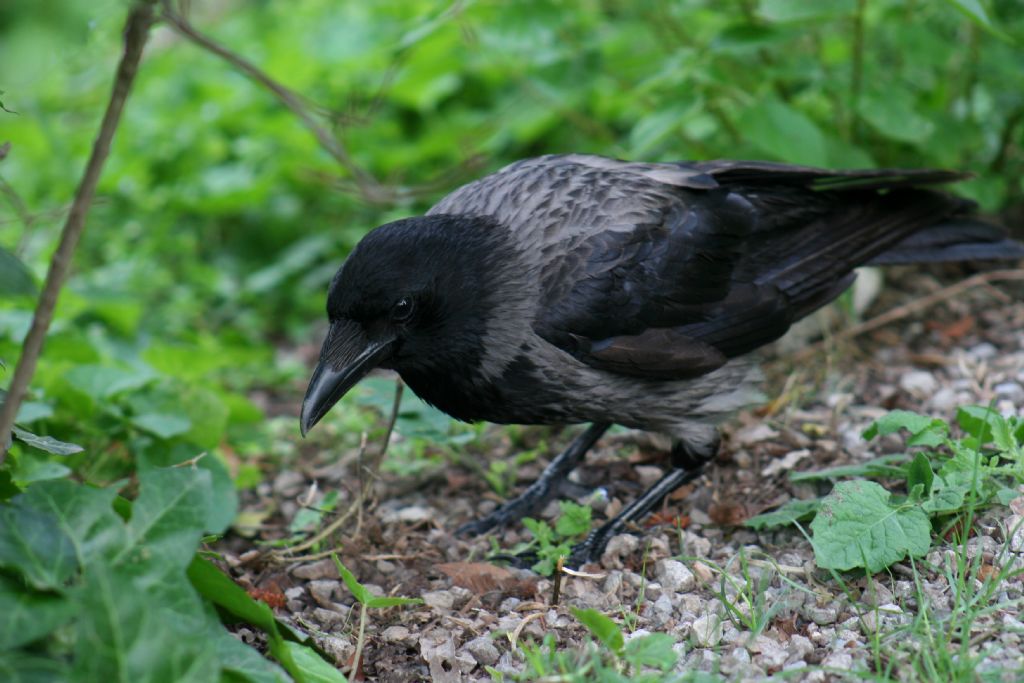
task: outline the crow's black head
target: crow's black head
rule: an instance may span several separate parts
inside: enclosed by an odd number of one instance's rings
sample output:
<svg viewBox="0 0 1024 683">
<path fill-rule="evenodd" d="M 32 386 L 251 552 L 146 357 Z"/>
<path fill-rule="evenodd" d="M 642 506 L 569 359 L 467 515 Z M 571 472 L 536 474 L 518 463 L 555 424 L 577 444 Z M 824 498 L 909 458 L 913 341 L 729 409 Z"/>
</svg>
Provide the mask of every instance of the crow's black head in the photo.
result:
<svg viewBox="0 0 1024 683">
<path fill-rule="evenodd" d="M 463 371 L 476 365 L 483 350 L 488 315 L 496 293 L 497 274 L 513 255 L 500 229 L 486 219 L 446 214 L 401 220 L 375 229 L 358 244 L 330 284 L 327 305 L 330 328 L 302 407 L 301 428 L 304 433 L 320 420 L 333 404 L 374 367 L 392 368 L 403 374 L 426 375 L 432 369 Z"/>
</svg>

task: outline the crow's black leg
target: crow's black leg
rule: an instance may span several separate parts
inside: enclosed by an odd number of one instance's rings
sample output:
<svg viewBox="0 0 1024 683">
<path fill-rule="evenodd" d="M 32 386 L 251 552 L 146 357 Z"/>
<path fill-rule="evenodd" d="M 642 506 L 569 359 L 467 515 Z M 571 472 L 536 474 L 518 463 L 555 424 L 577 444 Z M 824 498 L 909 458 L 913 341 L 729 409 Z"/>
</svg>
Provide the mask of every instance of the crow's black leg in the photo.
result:
<svg viewBox="0 0 1024 683">
<path fill-rule="evenodd" d="M 594 423 L 575 439 L 566 450 L 556 457 L 545 469 L 538 479 L 519 496 L 505 503 L 485 517 L 465 524 L 457 529 L 456 535 L 478 535 L 518 520 L 541 507 L 558 493 L 558 486 L 573 469 L 579 465 L 587 452 L 609 427 L 610 423 Z"/>
<path fill-rule="evenodd" d="M 620 511 L 616 516 L 597 529 L 591 532 L 584 541 L 574 547 L 566 566 L 575 568 L 587 563 L 599 560 L 609 540 L 624 529 L 626 524 L 637 520 L 649 512 L 668 494 L 701 474 L 705 465 L 712 460 L 718 449 L 719 441 L 716 430 L 713 441 L 700 447 L 695 447 L 682 441 L 676 443 L 672 451 L 672 469 L 639 497 Z"/>
</svg>

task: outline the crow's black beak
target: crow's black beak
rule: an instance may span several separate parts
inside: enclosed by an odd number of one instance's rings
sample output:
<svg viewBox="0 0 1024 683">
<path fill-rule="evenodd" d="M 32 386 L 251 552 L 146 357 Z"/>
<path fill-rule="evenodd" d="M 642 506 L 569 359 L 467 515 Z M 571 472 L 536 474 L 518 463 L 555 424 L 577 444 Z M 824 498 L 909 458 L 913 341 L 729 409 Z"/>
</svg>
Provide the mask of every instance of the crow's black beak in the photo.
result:
<svg viewBox="0 0 1024 683">
<path fill-rule="evenodd" d="M 393 337 L 381 340 L 369 340 L 360 325 L 350 322 L 340 322 L 333 325 L 323 345 L 320 360 L 310 380 L 301 410 L 300 430 L 303 437 L 328 412 L 330 408 L 362 378 L 392 353 L 395 342 Z"/>
</svg>

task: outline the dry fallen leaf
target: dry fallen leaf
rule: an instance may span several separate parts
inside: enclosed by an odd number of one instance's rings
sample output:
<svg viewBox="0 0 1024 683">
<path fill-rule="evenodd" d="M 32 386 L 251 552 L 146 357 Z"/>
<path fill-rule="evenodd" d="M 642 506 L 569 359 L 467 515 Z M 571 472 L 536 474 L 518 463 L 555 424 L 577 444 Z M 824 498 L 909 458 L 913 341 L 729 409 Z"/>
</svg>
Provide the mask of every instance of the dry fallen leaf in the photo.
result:
<svg viewBox="0 0 1024 683">
<path fill-rule="evenodd" d="M 467 589 L 478 595 L 494 592 L 519 596 L 528 596 L 534 594 L 537 580 L 517 578 L 509 569 L 482 562 L 454 562 L 437 565 L 437 569 L 450 578 L 454 585 Z"/>
</svg>

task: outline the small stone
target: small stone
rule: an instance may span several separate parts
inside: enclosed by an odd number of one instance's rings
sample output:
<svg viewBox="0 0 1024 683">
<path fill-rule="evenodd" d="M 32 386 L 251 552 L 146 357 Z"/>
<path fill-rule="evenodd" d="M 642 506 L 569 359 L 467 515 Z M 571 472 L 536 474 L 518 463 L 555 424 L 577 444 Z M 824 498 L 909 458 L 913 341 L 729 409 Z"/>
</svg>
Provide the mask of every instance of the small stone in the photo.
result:
<svg viewBox="0 0 1024 683">
<path fill-rule="evenodd" d="M 807 656 L 813 652 L 814 646 L 812 642 L 807 637 L 797 634 L 793 634 L 790 639 L 787 650 L 789 654 L 787 664 L 805 660 Z"/>
<path fill-rule="evenodd" d="M 623 581 L 622 571 L 614 570 L 609 572 L 600 589 L 607 595 L 617 595 L 621 588 Z"/>
<path fill-rule="evenodd" d="M 325 628 L 330 628 L 345 620 L 347 614 L 331 609 L 320 607 L 313 609 L 313 619 Z"/>
<path fill-rule="evenodd" d="M 899 384 L 901 389 L 915 396 L 923 398 L 931 396 L 937 388 L 937 381 L 932 373 L 924 371 L 915 370 L 905 373 L 901 378 Z"/>
<path fill-rule="evenodd" d="M 308 587 L 310 594 L 316 603 L 322 607 L 330 609 L 334 602 L 333 599 L 340 587 L 339 581 L 323 580 L 316 580 L 309 582 Z"/>
<path fill-rule="evenodd" d="M 721 671 L 736 678 L 736 674 L 743 674 L 749 669 L 751 661 L 749 653 L 743 647 L 738 647 L 727 653 L 721 660 Z"/>
<path fill-rule="evenodd" d="M 1024 552 L 1024 517 L 1017 515 L 1010 515 L 1006 521 L 1006 526 L 1011 535 L 1009 546 L 1009 551 L 1017 553 Z"/>
<path fill-rule="evenodd" d="M 1008 400 L 1018 405 L 1024 404 L 1024 387 L 1015 382 L 1004 382 L 996 385 L 993 388 L 994 393 L 1000 397 Z"/>
<path fill-rule="evenodd" d="M 455 597 L 449 590 L 441 590 L 423 593 L 421 597 L 426 605 L 441 610 L 451 610 L 455 603 Z"/>
<path fill-rule="evenodd" d="M 334 660 L 335 664 L 341 666 L 349 663 L 355 651 L 354 645 L 347 639 L 335 636 L 326 636 L 322 640 L 318 639 L 318 642 L 325 652 Z"/>
<path fill-rule="evenodd" d="M 942 387 L 935 392 L 928 401 L 929 407 L 937 412 L 946 413 L 952 412 L 959 404 L 959 400 L 957 392 L 953 389 L 949 387 Z"/>
<path fill-rule="evenodd" d="M 986 360 L 998 355 L 998 349 L 992 344 L 988 342 L 983 342 L 968 350 L 966 354 L 978 360 Z"/>
<path fill-rule="evenodd" d="M 852 670 L 853 664 L 853 656 L 847 652 L 837 651 L 828 655 L 822 663 L 823 669 L 832 669 L 846 671 Z"/>
<path fill-rule="evenodd" d="M 780 670 L 788 659 L 789 654 L 786 648 L 774 640 L 770 639 L 766 639 L 761 645 L 761 652 L 756 659 L 757 663 L 769 672 L 774 672 Z"/>
<path fill-rule="evenodd" d="M 862 595 L 862 600 L 868 605 L 872 607 L 889 604 L 894 602 L 894 596 L 887 586 L 880 582 L 872 580 L 871 583 Z"/>
<path fill-rule="evenodd" d="M 659 582 L 667 592 L 689 592 L 693 590 L 696 582 L 694 574 L 680 561 L 665 559 L 658 561 L 655 565 L 655 574 Z"/>
<path fill-rule="evenodd" d="M 433 509 L 425 506 L 416 505 L 396 509 L 388 510 L 381 515 L 381 522 L 384 524 L 407 523 L 414 523 L 436 518 L 438 514 Z"/>
<path fill-rule="evenodd" d="M 340 578 L 335 565 L 331 559 L 325 559 L 316 562 L 300 565 L 291 572 L 293 576 L 305 580 L 336 579 Z"/>
<path fill-rule="evenodd" d="M 377 570 L 383 574 L 390 574 L 394 572 L 397 568 L 396 564 L 390 561 L 386 560 L 378 560 L 376 564 Z"/>
<path fill-rule="evenodd" d="M 622 562 L 623 558 L 632 556 L 636 553 L 639 547 L 639 540 L 636 536 L 629 534 L 619 534 L 611 538 L 602 556 L 601 564 L 611 568 L 622 568 Z"/>
<path fill-rule="evenodd" d="M 494 666 L 498 661 L 500 657 L 500 653 L 498 649 L 490 639 L 486 637 L 479 637 L 470 641 L 465 645 L 465 649 L 469 652 L 480 665 L 487 666 Z"/>
<path fill-rule="evenodd" d="M 292 586 L 285 590 L 285 595 L 287 599 L 298 599 L 304 596 L 306 592 L 305 586 Z"/>
<path fill-rule="evenodd" d="M 649 488 L 655 484 L 665 473 L 660 467 L 648 465 L 638 465 L 633 468 L 641 486 L 645 489 Z"/>
<path fill-rule="evenodd" d="M 805 606 L 803 611 L 805 618 L 820 625 L 834 624 L 837 621 L 839 609 L 837 605 L 831 604 L 820 606 L 814 604 Z"/>
<path fill-rule="evenodd" d="M 653 609 L 655 616 L 655 627 L 660 628 L 666 624 L 671 617 L 674 610 L 674 606 L 667 594 L 662 594 L 653 604 Z"/>
<path fill-rule="evenodd" d="M 705 584 L 711 581 L 714 575 L 710 567 L 701 562 L 694 562 L 693 567 L 693 572 L 698 580 L 699 579 L 701 583 Z"/>
<path fill-rule="evenodd" d="M 407 627 L 399 625 L 387 627 L 381 634 L 382 639 L 386 641 L 404 644 L 408 644 L 411 642 L 415 643 L 415 638 L 413 638 L 411 632 Z"/>
<path fill-rule="evenodd" d="M 717 615 L 711 614 L 706 614 L 697 618 L 691 627 L 691 631 L 696 643 L 700 647 L 715 647 L 722 640 L 723 634 L 723 629 L 721 620 Z"/>
<path fill-rule="evenodd" d="M 284 470 L 274 478 L 273 487 L 273 491 L 277 494 L 283 497 L 295 497 L 304 488 L 306 481 L 304 475 L 294 470 Z"/>
</svg>

